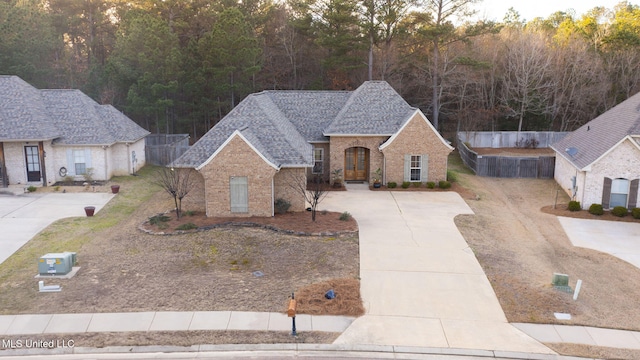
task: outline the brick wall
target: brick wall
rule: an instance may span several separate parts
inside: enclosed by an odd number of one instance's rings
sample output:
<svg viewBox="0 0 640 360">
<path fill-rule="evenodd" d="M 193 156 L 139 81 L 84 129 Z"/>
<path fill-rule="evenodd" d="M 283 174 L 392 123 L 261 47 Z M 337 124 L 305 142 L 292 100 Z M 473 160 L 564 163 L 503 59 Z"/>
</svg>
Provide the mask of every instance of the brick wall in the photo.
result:
<svg viewBox="0 0 640 360">
<path fill-rule="evenodd" d="M 192 168 L 191 173 L 189 178 L 192 184 L 192 187 L 187 196 L 183 198 L 183 210 L 201 211 L 206 212 L 205 189 L 205 182 L 204 178 L 200 172 Z"/>
<path fill-rule="evenodd" d="M 640 178 L 640 150 L 628 140 L 622 143 L 603 158 L 592 166 L 591 171 L 587 172 L 586 180 L 584 182 L 584 196 L 581 206 L 587 210 L 592 203 L 602 204 L 602 193 L 604 177 L 608 177 L 612 179 L 621 178 L 632 180 Z"/>
<path fill-rule="evenodd" d="M 282 198 L 290 202 L 291 206 L 288 211 L 304 211 L 306 207 L 305 197 L 297 190 L 299 186 L 306 186 L 306 175 L 305 177 L 306 169 L 304 168 L 281 168 L 279 172 L 275 174 L 274 179 L 275 199 Z"/>
<path fill-rule="evenodd" d="M 362 147 L 369 150 L 369 164 L 368 173 L 369 171 L 368 181 L 372 183 L 373 173 L 379 168 L 383 169 L 383 154 L 380 152 L 379 147 L 389 137 L 379 136 L 366 137 L 334 136 L 330 140 L 330 173 L 337 169 L 343 169 L 343 175 L 344 177 L 345 155 L 345 150 L 352 147 Z"/>
<path fill-rule="evenodd" d="M 207 212 L 207 216 L 273 216 L 273 180 L 276 170 L 268 164 L 239 136 L 235 136 L 217 155 L 214 159 L 201 170 L 205 183 L 205 200 Z M 232 213 L 230 203 L 230 178 L 232 177 L 248 177 L 248 213 Z"/>
<path fill-rule="evenodd" d="M 384 178 L 385 184 L 391 181 L 400 184 L 404 181 L 404 159 L 405 155 L 419 155 L 428 154 L 428 181 L 432 181 L 437 182 L 441 180 L 446 180 L 447 162 L 448 156 L 452 150 L 444 144 L 432 127 L 427 124 L 420 114 L 416 113 L 402 131 L 395 138 L 392 143 L 386 146 L 382 151 L 385 158 L 385 169 L 386 175 Z"/>
</svg>

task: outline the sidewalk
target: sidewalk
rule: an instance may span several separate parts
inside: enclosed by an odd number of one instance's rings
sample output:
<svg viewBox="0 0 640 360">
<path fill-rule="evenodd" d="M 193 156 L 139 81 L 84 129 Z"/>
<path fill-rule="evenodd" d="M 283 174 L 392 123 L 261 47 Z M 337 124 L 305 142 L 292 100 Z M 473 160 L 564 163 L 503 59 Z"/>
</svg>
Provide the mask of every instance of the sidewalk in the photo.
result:
<svg viewBox="0 0 640 360">
<path fill-rule="evenodd" d="M 0 335 L 23 335 L 46 334 L 113 332 L 150 331 L 232 330 L 277 331 L 292 331 L 292 320 L 282 313 L 223 311 L 197 312 L 155 312 L 60 314 L 6 315 L 0 315 Z M 343 332 L 352 322 L 355 318 L 340 316 L 327 316 L 297 315 L 296 320 L 296 331 Z"/>
</svg>

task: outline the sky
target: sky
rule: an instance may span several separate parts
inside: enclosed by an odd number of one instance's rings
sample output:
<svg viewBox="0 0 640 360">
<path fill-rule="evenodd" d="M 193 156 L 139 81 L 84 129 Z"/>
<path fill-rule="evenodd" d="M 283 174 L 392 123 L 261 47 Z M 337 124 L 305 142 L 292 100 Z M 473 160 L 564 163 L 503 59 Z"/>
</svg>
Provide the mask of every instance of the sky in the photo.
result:
<svg viewBox="0 0 640 360">
<path fill-rule="evenodd" d="M 565 11 L 569 9 L 574 9 L 578 17 L 596 6 L 603 6 L 608 9 L 612 9 L 621 1 L 615 0 L 484 0 L 475 6 L 479 10 L 476 16 L 480 18 L 485 18 L 489 20 L 502 21 L 508 9 L 512 7 L 517 11 L 524 20 L 528 21 L 538 17 L 546 18 L 553 13 L 559 11 Z M 640 5 L 640 0 L 628 0 L 629 4 Z"/>
</svg>

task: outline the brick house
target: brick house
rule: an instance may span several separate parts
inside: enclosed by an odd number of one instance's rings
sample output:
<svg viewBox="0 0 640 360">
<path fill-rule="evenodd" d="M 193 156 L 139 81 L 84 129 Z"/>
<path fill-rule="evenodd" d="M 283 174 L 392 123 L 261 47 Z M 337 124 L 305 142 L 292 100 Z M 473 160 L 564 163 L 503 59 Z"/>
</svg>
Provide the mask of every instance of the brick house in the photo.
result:
<svg viewBox="0 0 640 360">
<path fill-rule="evenodd" d="M 304 199 L 291 188 L 292 182 L 305 182 L 313 176 L 320 176 L 326 181 L 333 181 L 331 172 L 341 169 L 344 181 L 373 182 L 377 168 L 382 173 L 381 183 L 421 182 L 446 180 L 447 157 L 453 149 L 439 134 L 420 110 L 410 106 L 388 83 L 381 81 L 368 81 L 353 91 L 265 91 L 250 95 L 171 165 L 175 167 L 192 168 L 198 171 L 198 185 L 189 197 L 200 203 L 190 205 L 206 211 L 208 216 L 274 216 L 274 200 L 282 197 L 292 204 L 291 211 L 302 211 L 305 207 Z"/>
<path fill-rule="evenodd" d="M 638 206 L 638 186 L 640 179 L 640 92 L 582 126 L 551 146 L 556 153 L 555 173 L 554 177 L 558 184 L 574 199 L 580 202 L 583 209 L 587 209 L 593 204 L 602 204 L 605 209 L 610 209 L 616 206 L 623 206 L 631 209 Z"/>
<path fill-rule="evenodd" d="M 84 180 L 87 172 L 93 170 L 92 179 L 97 180 L 107 180 L 116 175 L 126 175 L 134 172 L 145 164 L 145 146 L 144 139 L 149 133 L 123 114 L 110 105 L 100 105 L 79 90 L 41 90 L 35 88 L 16 76 L 0 76 L 0 187 L 17 184 L 40 186 L 47 186 L 70 176 L 77 180 Z"/>
</svg>

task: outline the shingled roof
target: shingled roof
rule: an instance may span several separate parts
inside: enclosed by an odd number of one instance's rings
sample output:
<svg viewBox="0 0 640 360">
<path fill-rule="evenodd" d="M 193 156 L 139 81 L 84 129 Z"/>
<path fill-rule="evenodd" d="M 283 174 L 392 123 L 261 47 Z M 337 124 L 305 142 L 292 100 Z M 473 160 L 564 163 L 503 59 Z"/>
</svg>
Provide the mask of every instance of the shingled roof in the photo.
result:
<svg viewBox="0 0 640 360">
<path fill-rule="evenodd" d="M 640 136 L 640 93 L 638 93 L 582 126 L 551 146 L 555 151 L 569 161 L 579 169 L 583 169 L 592 164 L 628 136 Z M 575 153 L 570 156 L 569 152 Z"/>
<path fill-rule="evenodd" d="M 264 157 L 277 166 L 312 166 L 312 147 L 310 143 L 328 141 L 328 136 L 351 135 L 381 135 L 390 136 L 399 130 L 410 118 L 417 109 L 408 105 L 396 91 L 385 81 L 367 81 L 354 91 L 282 91 L 270 90 L 250 95 L 179 158 L 172 165 L 178 167 L 198 167 L 205 163 L 236 130 L 240 130 L 243 135 Z"/>
<path fill-rule="evenodd" d="M 38 90 L 16 76 L 0 76 L 0 141 L 34 141 L 53 140 L 53 144 L 80 145 L 109 145 L 119 142 L 134 142 L 144 137 L 150 133 L 110 105 L 100 105 L 79 90 Z"/>
</svg>

